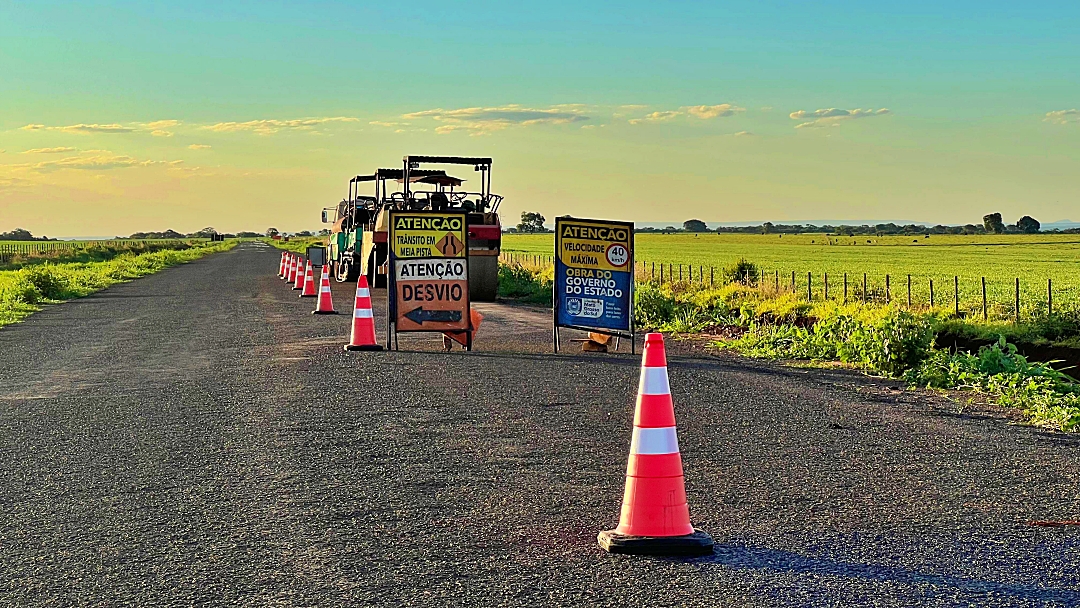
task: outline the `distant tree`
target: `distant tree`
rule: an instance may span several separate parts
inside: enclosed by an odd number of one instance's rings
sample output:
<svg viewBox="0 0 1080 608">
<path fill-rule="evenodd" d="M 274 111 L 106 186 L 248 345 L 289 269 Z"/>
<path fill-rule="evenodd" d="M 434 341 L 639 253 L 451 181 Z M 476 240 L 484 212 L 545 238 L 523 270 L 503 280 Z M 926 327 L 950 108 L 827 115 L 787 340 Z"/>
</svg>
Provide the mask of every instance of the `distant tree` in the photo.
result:
<svg viewBox="0 0 1080 608">
<path fill-rule="evenodd" d="M 683 222 L 683 230 L 690 232 L 705 232 L 709 230 L 705 222 L 695 219 L 691 219 Z"/>
<path fill-rule="evenodd" d="M 318 235 L 319 236 L 329 236 L 332 232 L 328 229 L 323 229 L 319 230 Z"/>
<path fill-rule="evenodd" d="M 541 214 L 534 212 L 521 212 L 521 222 L 517 226 L 517 232 L 522 233 L 541 233 L 546 232 L 544 225 L 545 219 Z"/>
<path fill-rule="evenodd" d="M 983 216 L 983 222 L 984 230 L 988 233 L 1001 234 L 1005 232 L 1005 226 L 1002 220 L 1002 217 L 1000 213 L 993 213 Z"/>
<path fill-rule="evenodd" d="M 254 238 L 264 236 L 260 233 L 249 231 L 240 231 L 235 235 L 239 238 Z"/>
<path fill-rule="evenodd" d="M 206 227 L 196 232 L 186 235 L 190 238 L 210 238 L 219 233 L 215 228 L 211 227 Z"/>
<path fill-rule="evenodd" d="M 298 237 L 309 237 L 314 236 L 312 232 L 305 230 L 304 231 L 300 231 L 293 234 L 293 236 Z"/>
<path fill-rule="evenodd" d="M 265 235 L 270 238 L 271 238 L 280 234 L 279 233 L 278 229 L 274 227 L 271 227 L 266 230 Z"/>
<path fill-rule="evenodd" d="M 1016 226 L 1021 232 L 1029 234 L 1038 233 L 1041 226 L 1040 222 L 1030 216 L 1025 215 L 1017 221 Z"/>
<path fill-rule="evenodd" d="M 770 222 L 765 222 L 762 226 L 762 234 L 770 234 L 775 232 L 775 226 Z"/>
<path fill-rule="evenodd" d="M 27 241 L 36 240 L 30 232 L 21 228 L 17 228 L 11 231 L 0 233 L 0 240 Z"/>
</svg>

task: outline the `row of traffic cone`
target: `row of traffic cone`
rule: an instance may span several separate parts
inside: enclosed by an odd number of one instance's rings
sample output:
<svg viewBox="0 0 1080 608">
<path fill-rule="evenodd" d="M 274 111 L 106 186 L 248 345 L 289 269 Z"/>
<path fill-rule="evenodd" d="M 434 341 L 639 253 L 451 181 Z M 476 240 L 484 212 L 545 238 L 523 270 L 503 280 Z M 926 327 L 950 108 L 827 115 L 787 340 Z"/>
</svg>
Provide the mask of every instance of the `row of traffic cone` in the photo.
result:
<svg viewBox="0 0 1080 608">
<path fill-rule="evenodd" d="M 695 529 L 690 520 L 680 451 L 678 445 L 673 403 L 668 380 L 665 346 L 662 334 L 651 333 L 646 335 L 619 525 L 614 529 L 600 532 L 597 540 L 603 549 L 615 553 L 658 555 L 703 555 L 713 552 L 713 539 L 705 532 Z M 350 341 L 344 348 L 348 350 L 383 350 L 376 342 L 373 313 L 366 276 L 361 275 L 357 284 Z M 303 264 L 299 257 L 283 252 L 278 274 L 282 279 L 294 281 L 294 289 L 303 288 L 302 296 L 314 291 L 310 261 L 303 271 L 299 270 Z M 331 297 L 328 269 L 323 265 L 315 314 L 336 314 Z M 302 287 L 299 279 L 301 271 L 305 279 Z"/>
<path fill-rule="evenodd" d="M 316 291 L 313 278 L 313 267 L 310 260 L 305 263 L 301 256 L 283 250 L 278 275 L 284 281 L 292 283 L 294 290 L 301 290 L 300 297 L 316 297 L 316 307 L 312 314 L 338 314 L 333 305 L 328 265 L 322 265 L 318 290 Z M 376 339 L 373 310 L 371 305 L 370 292 L 366 277 L 361 275 L 358 281 L 354 306 L 352 329 L 349 343 L 344 346 L 345 350 L 382 350 Z"/>
</svg>

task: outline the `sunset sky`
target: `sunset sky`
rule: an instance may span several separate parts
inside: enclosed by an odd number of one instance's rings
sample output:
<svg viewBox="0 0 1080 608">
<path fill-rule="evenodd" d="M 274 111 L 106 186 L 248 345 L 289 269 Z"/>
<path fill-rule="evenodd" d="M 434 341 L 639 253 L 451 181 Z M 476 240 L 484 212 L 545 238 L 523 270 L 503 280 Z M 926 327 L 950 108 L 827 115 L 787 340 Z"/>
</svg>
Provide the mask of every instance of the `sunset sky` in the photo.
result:
<svg viewBox="0 0 1080 608">
<path fill-rule="evenodd" d="M 226 231 L 319 229 L 319 210 L 344 197 L 349 176 L 399 164 L 405 153 L 494 156 L 494 189 L 505 196 L 504 223 L 514 223 L 522 210 L 649 222 L 877 219 L 966 224 L 997 210 L 1010 222 L 1027 213 L 1044 222 L 1080 218 L 1080 10 L 1078 2 L 616 2 L 469 3 L 0 2 L 0 231 L 20 227 L 51 236 L 125 235 L 134 231 L 214 227 Z"/>
</svg>

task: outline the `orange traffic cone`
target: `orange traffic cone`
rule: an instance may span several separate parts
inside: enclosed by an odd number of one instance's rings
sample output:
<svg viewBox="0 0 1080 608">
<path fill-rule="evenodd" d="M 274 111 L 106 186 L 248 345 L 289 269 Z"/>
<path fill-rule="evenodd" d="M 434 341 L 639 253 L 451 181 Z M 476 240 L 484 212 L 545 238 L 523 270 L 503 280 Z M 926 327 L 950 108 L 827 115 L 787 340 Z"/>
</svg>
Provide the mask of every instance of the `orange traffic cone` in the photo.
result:
<svg viewBox="0 0 1080 608">
<path fill-rule="evenodd" d="M 620 522 L 616 529 L 599 532 L 598 539 L 600 546 L 609 552 L 651 555 L 703 555 L 713 552 L 713 540 L 707 533 L 694 529 L 690 521 L 681 460 L 677 439 L 673 403 L 670 393 L 663 336 L 658 333 L 649 333 L 646 337 Z"/>
<path fill-rule="evenodd" d="M 366 275 L 361 275 L 358 280 L 354 306 L 352 330 L 349 344 L 344 346 L 345 350 L 381 351 L 383 347 L 377 343 L 369 290 Z"/>
<path fill-rule="evenodd" d="M 324 264 L 322 268 L 316 308 L 312 314 L 338 314 L 333 305 L 328 267 Z"/>
<path fill-rule="evenodd" d="M 291 254 L 286 253 L 286 267 L 285 272 L 283 278 L 286 283 L 290 283 L 293 279 L 293 274 L 295 267 L 295 260 Z"/>
<path fill-rule="evenodd" d="M 286 252 L 282 251 L 280 260 L 279 267 L 278 277 L 283 279 L 286 268 Z"/>
<path fill-rule="evenodd" d="M 306 297 L 315 297 L 317 294 L 314 282 L 313 267 L 310 260 L 308 260 L 304 274 L 303 289 L 299 297 L 303 298 Z"/>
<path fill-rule="evenodd" d="M 302 290 L 304 285 L 305 271 L 304 260 L 299 256 L 297 256 L 296 273 L 293 282 L 293 290 Z"/>
</svg>

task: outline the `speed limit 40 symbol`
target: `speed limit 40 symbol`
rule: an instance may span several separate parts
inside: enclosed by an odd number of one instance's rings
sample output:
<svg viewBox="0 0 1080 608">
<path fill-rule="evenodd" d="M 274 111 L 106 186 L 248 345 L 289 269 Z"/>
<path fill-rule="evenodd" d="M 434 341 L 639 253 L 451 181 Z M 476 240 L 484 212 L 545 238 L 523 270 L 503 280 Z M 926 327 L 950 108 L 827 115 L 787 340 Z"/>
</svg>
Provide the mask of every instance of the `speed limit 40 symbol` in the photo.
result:
<svg viewBox="0 0 1080 608">
<path fill-rule="evenodd" d="M 629 260 L 629 252 L 627 247 L 620 243 L 614 243 L 609 245 L 606 251 L 606 258 L 609 264 L 615 267 L 623 267 Z"/>
</svg>

